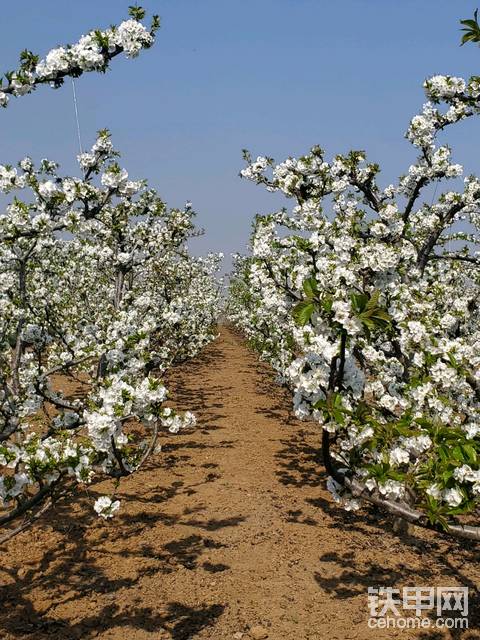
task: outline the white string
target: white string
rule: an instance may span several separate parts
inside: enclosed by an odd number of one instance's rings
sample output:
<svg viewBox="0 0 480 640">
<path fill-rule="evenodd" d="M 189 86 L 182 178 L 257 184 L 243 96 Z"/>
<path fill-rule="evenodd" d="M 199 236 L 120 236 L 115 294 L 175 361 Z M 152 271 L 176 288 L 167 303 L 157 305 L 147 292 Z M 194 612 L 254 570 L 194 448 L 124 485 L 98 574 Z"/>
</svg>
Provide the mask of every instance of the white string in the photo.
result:
<svg viewBox="0 0 480 640">
<path fill-rule="evenodd" d="M 80 154 L 84 153 L 83 152 L 83 149 L 81 135 L 80 125 L 78 112 L 78 108 L 76 94 L 75 83 L 73 77 L 71 80 L 72 82 L 73 98 L 75 115 L 76 119 L 77 132 Z"/>
</svg>

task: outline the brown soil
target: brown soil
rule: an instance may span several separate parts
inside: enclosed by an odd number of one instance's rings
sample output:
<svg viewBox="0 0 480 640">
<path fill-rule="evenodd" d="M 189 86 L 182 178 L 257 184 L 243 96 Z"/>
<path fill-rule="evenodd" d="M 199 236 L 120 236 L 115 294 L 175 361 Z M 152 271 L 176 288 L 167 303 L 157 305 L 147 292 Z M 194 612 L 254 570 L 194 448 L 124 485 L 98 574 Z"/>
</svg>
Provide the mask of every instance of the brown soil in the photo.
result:
<svg viewBox="0 0 480 640">
<path fill-rule="evenodd" d="M 241 338 L 228 329 L 222 329 L 220 338 L 199 357 L 177 369 L 169 386 L 179 407 L 194 410 L 200 423 L 194 432 L 163 438 L 163 452 L 133 477 L 123 480 L 118 492 L 123 504 L 117 517 L 108 523 L 98 519 L 91 509 L 95 496 L 112 491 L 111 482 L 95 485 L 76 502 L 57 504 L 36 527 L 13 538 L 1 552 L 1 594 L 0 639 L 54 640 L 75 638 L 111 640 L 176 639 L 222 640 L 265 636 L 272 640 L 303 640 L 385 638 L 480 638 L 477 585 L 479 581 L 478 546 L 451 541 L 415 528 L 406 540 L 393 534 L 391 521 L 369 510 L 351 515 L 337 508 L 324 488 L 324 475 L 318 453 L 319 429 L 291 418 L 289 395 L 274 383 L 271 370 L 248 351 Z M 436 630 L 384 631 L 368 629 L 367 590 L 368 586 L 446 586 L 461 585 L 470 587 L 470 631 L 440 633 Z"/>
</svg>

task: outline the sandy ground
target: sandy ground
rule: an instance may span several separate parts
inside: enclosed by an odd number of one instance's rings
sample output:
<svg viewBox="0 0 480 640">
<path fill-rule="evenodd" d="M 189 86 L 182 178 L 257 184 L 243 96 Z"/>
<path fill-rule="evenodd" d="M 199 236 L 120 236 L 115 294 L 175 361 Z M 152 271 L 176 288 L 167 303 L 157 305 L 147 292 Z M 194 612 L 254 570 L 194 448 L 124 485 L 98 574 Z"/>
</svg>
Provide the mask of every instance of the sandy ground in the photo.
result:
<svg viewBox="0 0 480 640">
<path fill-rule="evenodd" d="M 179 407 L 194 410 L 200 423 L 194 432 L 162 437 L 163 453 L 154 457 L 145 468 L 120 484 L 121 511 L 113 521 L 103 522 L 91 511 L 95 496 L 112 490 L 111 482 L 95 485 L 75 503 L 61 502 L 33 529 L 18 535 L 1 550 L 0 639 L 58 640 L 74 638 L 112 640 L 174 639 L 235 640 L 267 637 L 272 640 L 420 638 L 424 640 L 480 638 L 478 545 L 454 542 L 417 529 L 405 540 L 394 535 L 390 520 L 369 510 L 351 515 L 337 508 L 324 488 L 324 475 L 318 453 L 320 435 L 317 427 L 292 419 L 288 394 L 274 383 L 271 369 L 257 361 L 238 335 L 226 328 L 199 358 L 176 369 L 169 386 Z M 470 589 L 470 630 L 444 633 L 437 630 L 373 630 L 368 628 L 367 587 L 446 586 L 465 585 Z"/>
</svg>

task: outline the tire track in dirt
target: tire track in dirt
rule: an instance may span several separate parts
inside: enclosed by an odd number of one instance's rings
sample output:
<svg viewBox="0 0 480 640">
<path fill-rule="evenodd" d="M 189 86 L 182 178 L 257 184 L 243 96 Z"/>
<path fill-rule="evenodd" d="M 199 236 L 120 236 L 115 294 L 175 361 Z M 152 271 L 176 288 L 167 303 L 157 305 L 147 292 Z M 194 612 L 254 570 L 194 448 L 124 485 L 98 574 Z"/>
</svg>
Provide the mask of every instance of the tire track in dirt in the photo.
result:
<svg viewBox="0 0 480 640">
<path fill-rule="evenodd" d="M 249 628 L 260 625 L 271 640 L 337 640 L 396 637 L 395 631 L 369 630 L 366 590 L 370 586 L 449 586 L 457 584 L 471 587 L 470 631 L 444 636 L 435 631 L 401 631 L 401 638 L 479 638 L 476 587 L 479 583 L 478 554 L 474 545 L 460 545 L 414 529 L 415 536 L 403 541 L 392 533 L 390 521 L 368 510 L 353 515 L 338 509 L 324 489 L 324 474 L 318 452 L 319 427 L 297 421 L 291 416 L 289 395 L 275 384 L 272 371 L 250 352 L 239 335 L 223 327 L 218 338 L 197 358 L 176 368 L 168 384 L 177 407 L 194 411 L 199 419 L 196 430 L 177 436 L 162 436 L 163 450 L 138 473 L 122 481 L 118 494 L 123 504 L 117 518 L 105 524 L 92 513 L 92 498 L 113 489 L 110 482 L 94 485 L 79 503 L 59 503 L 37 527 L 18 536 L 2 550 L 0 638 L 37 640 L 77 638 L 183 640 L 190 638 L 218 640 L 249 638 Z"/>
</svg>

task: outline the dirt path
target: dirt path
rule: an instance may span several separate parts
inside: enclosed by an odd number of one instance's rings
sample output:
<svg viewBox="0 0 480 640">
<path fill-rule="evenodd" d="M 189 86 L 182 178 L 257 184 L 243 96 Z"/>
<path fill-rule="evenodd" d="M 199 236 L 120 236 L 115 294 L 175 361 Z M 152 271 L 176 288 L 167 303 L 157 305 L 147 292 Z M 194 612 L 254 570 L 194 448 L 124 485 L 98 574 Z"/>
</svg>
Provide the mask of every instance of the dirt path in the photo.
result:
<svg viewBox="0 0 480 640">
<path fill-rule="evenodd" d="M 169 386 L 180 407 L 195 410 L 200 424 L 194 432 L 163 439 L 163 451 L 146 468 L 120 484 L 121 511 L 115 520 L 105 523 L 92 514 L 92 498 L 111 489 L 109 482 L 91 487 L 89 499 L 74 505 L 60 504 L 38 527 L 14 538 L 1 554 L 1 590 L 0 639 L 58 640 L 74 638 L 112 640 L 171 639 L 248 640 L 251 628 L 260 625 L 271 640 L 339 640 L 371 638 L 480 638 L 476 588 L 480 578 L 477 547 L 437 539 L 425 532 L 403 542 L 391 532 L 391 522 L 369 512 L 351 515 L 336 508 L 324 487 L 324 477 L 317 453 L 319 429 L 292 419 L 289 396 L 273 382 L 272 372 L 247 350 L 240 337 L 224 328 L 219 339 L 198 358 L 177 370 Z M 443 636 L 436 631 L 374 631 L 367 628 L 367 587 L 372 586 L 449 586 L 453 584 L 471 587 L 470 631 Z"/>
</svg>

